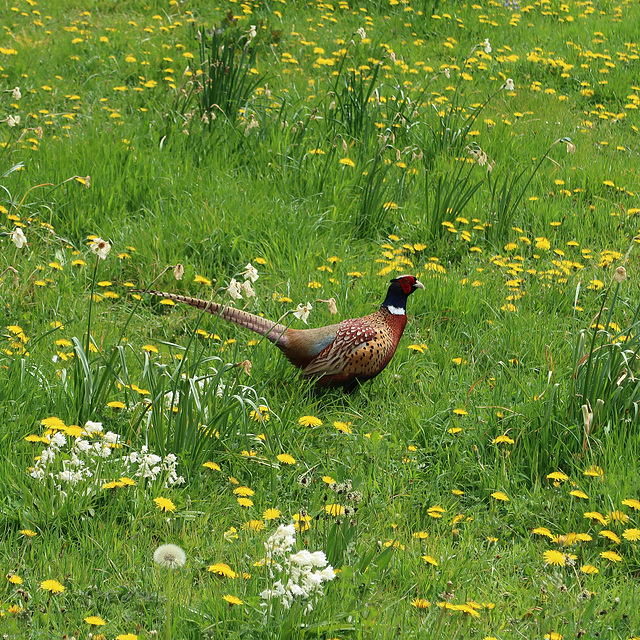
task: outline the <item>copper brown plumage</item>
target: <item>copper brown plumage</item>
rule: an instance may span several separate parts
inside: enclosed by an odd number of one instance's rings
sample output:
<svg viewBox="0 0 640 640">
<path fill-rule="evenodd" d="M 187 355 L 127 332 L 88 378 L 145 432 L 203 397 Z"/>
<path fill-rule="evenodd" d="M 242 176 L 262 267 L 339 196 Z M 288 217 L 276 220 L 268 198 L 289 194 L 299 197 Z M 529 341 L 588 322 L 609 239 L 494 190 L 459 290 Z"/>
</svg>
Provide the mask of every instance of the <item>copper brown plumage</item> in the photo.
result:
<svg viewBox="0 0 640 640">
<path fill-rule="evenodd" d="M 425 287 L 414 276 L 406 275 L 392 279 L 385 299 L 379 310 L 369 315 L 318 328 L 298 330 L 245 311 L 213 302 L 172 293 L 159 291 L 148 291 L 147 293 L 190 305 L 251 330 L 265 337 L 276 345 L 291 363 L 302 370 L 303 375 L 315 378 L 318 386 L 327 387 L 353 387 L 356 383 L 374 378 L 386 367 L 394 355 L 407 322 L 406 309 L 406 298 L 417 289 Z"/>
</svg>

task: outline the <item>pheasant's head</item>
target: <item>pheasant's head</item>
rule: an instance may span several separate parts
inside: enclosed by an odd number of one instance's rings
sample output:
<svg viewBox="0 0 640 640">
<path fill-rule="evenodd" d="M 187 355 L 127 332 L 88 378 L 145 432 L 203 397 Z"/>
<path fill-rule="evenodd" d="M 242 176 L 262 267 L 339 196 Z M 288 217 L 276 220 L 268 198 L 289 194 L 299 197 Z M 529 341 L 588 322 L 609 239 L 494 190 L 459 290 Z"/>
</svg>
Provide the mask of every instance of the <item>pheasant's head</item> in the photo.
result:
<svg viewBox="0 0 640 640">
<path fill-rule="evenodd" d="M 387 307 L 392 314 L 401 315 L 406 315 L 406 303 L 407 297 L 417 289 L 425 289 L 424 285 L 415 277 L 411 275 L 403 275 L 391 280 L 387 295 L 382 305 L 383 307 Z"/>
</svg>

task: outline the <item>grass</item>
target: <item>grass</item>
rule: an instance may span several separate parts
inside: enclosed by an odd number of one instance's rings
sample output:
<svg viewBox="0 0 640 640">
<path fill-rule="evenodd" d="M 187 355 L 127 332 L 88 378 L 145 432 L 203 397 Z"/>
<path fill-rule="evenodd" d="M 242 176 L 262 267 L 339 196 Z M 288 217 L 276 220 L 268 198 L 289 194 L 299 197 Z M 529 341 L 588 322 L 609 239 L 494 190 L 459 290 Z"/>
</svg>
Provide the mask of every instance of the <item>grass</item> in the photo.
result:
<svg viewBox="0 0 640 640">
<path fill-rule="evenodd" d="M 315 2 L 190 3 L 155 1 L 121 3 L 17 0 L 9 4 L 0 57 L 0 365 L 0 481 L 0 632 L 6 637 L 229 638 L 617 638 L 639 637 L 640 503 L 638 412 L 638 78 L 637 3 L 601 3 Z M 397 353 L 385 372 L 353 393 L 315 392 L 269 343 L 188 307 L 159 304 L 133 291 L 150 287 L 220 300 L 232 277 L 243 283 L 248 262 L 258 269 L 254 296 L 235 303 L 275 320 L 310 301 L 310 327 L 371 313 L 381 303 L 390 277 L 413 272 L 426 286 L 409 299 L 409 322 Z M 314 595 L 266 597 L 302 574 L 293 569 L 302 550 L 324 552 L 331 567 Z M 154 551 L 163 544 L 178 544 L 187 556 L 169 567 L 154 563 Z M 112 246 L 103 260 L 90 249 L 97 236 Z M 291 524 L 295 533 L 277 554 L 273 543 Z M 290 313 L 284 321 L 303 327 Z"/>
</svg>

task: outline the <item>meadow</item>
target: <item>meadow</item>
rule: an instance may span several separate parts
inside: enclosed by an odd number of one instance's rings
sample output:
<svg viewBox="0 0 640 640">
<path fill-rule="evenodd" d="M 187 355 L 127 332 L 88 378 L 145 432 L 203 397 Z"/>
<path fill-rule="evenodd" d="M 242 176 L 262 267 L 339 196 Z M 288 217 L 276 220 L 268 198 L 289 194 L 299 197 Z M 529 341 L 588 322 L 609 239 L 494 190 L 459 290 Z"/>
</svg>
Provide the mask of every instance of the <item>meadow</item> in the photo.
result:
<svg viewBox="0 0 640 640">
<path fill-rule="evenodd" d="M 205 2 L 201 0 L 1 0 L 0 15 L 0 632 L 3 638 L 264 638 L 328 640 L 410 638 L 501 640 L 640 637 L 640 372 L 639 221 L 640 4 L 632 0 L 488 0 L 377 0 Z M 392 277 L 413 273 L 426 286 L 408 299 L 408 327 L 388 368 L 354 392 L 318 391 L 269 342 L 198 310 L 139 293 L 148 287 L 225 302 L 289 325 L 316 327 L 376 311 Z"/>
</svg>

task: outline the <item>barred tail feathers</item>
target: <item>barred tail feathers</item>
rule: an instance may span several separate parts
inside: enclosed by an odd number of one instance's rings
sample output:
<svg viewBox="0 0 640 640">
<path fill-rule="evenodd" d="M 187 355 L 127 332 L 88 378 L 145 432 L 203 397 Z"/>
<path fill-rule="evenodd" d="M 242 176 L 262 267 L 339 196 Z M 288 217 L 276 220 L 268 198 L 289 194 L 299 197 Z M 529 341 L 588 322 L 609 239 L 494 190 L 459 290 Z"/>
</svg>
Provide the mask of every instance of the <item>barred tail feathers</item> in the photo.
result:
<svg viewBox="0 0 640 640">
<path fill-rule="evenodd" d="M 158 291 L 147 291 L 146 293 L 192 306 L 252 331 L 266 338 L 281 348 L 286 348 L 288 340 L 285 334 L 287 327 L 283 325 L 261 317 L 246 311 L 214 302 L 173 293 Z"/>
</svg>

